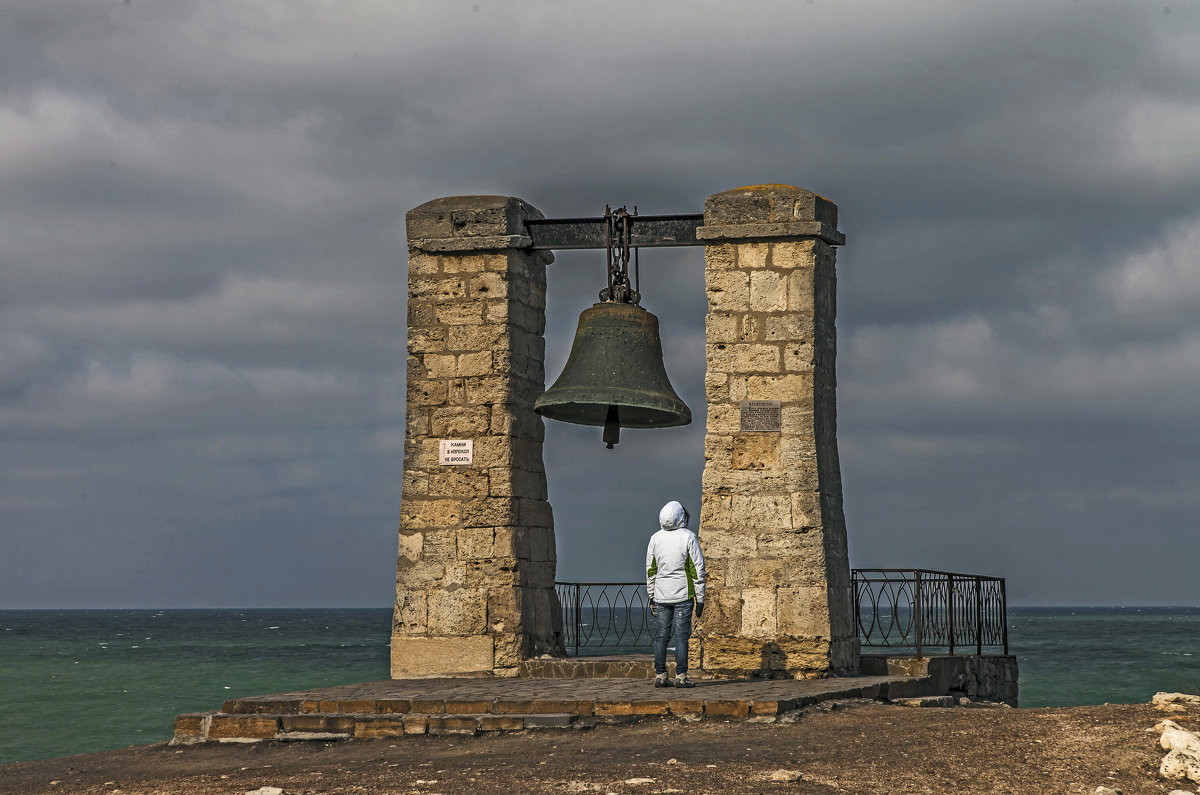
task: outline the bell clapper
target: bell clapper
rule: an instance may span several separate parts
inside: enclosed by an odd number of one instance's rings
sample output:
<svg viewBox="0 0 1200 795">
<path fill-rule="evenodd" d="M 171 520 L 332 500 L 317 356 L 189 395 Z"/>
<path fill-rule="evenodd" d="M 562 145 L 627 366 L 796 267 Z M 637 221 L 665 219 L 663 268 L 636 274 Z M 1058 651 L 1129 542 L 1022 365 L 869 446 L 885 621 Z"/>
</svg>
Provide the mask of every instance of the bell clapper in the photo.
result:
<svg viewBox="0 0 1200 795">
<path fill-rule="evenodd" d="M 610 405 L 607 412 L 602 439 L 606 446 L 606 449 L 613 449 L 614 445 L 619 443 L 620 428 L 618 412 L 618 407 L 615 405 Z"/>
</svg>

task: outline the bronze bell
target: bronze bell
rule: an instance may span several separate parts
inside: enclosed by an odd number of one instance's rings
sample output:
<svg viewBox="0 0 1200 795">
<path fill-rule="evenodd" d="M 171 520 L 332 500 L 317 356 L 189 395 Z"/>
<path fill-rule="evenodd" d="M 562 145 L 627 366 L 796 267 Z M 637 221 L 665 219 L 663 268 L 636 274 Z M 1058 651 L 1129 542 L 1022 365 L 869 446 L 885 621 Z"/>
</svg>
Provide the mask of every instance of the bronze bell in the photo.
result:
<svg viewBox="0 0 1200 795">
<path fill-rule="evenodd" d="M 534 410 L 543 417 L 576 424 L 604 426 L 603 440 L 609 449 L 618 442 L 620 427 L 653 428 L 680 426 L 691 423 L 691 411 L 672 388 L 665 370 L 657 317 L 637 304 L 619 301 L 601 301 L 581 313 L 571 351 L 560 377 L 535 403 Z"/>
</svg>

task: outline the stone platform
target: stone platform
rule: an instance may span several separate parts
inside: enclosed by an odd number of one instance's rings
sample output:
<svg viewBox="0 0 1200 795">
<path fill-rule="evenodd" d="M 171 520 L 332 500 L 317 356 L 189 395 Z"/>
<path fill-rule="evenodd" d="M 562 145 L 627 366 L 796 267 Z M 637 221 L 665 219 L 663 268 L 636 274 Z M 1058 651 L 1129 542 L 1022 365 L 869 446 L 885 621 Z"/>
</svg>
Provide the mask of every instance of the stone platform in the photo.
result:
<svg viewBox="0 0 1200 795">
<path fill-rule="evenodd" d="M 760 680 L 700 679 L 692 689 L 654 688 L 651 680 L 634 673 L 633 677 L 553 678 L 439 678 L 391 680 L 227 700 L 220 711 L 178 715 L 173 743 L 248 742 L 263 740 L 318 740 L 395 737 L 418 734 L 462 734 L 542 728 L 584 728 L 600 724 L 632 721 L 652 716 L 674 716 L 687 720 L 712 719 L 773 721 L 799 709 L 825 701 L 859 698 L 886 699 L 934 695 L 931 677 L 871 676 L 799 680 Z M 588 664 L 604 666 L 604 660 L 591 659 Z"/>
</svg>

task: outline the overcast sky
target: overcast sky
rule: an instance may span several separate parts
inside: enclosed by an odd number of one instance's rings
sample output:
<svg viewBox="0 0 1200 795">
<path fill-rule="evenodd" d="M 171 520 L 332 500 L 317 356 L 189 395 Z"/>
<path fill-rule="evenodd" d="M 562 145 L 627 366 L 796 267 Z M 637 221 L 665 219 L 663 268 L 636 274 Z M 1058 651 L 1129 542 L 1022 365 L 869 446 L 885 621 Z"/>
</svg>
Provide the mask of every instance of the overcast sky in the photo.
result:
<svg viewBox="0 0 1200 795">
<path fill-rule="evenodd" d="M 1015 604 L 1200 604 L 1200 261 L 1200 5 L 1193 2 L 723 2 L 587 3 L 539 0 L 200 2 L 7 0 L 0 9 L 0 607 L 390 606 L 394 593 L 404 422 L 406 210 L 435 197 L 460 194 L 518 195 L 552 217 L 601 215 L 605 205 L 636 204 L 643 214 L 701 212 L 705 196 L 741 185 L 781 181 L 821 193 L 840 205 L 838 421 L 852 567 L 924 567 L 1004 576 Z M 697 512 L 703 456 L 703 269 L 701 249 L 657 249 L 642 254 L 644 305 L 661 317 L 669 375 L 697 418 L 688 428 L 624 433 L 616 450 L 604 451 L 597 429 L 548 423 L 545 455 L 557 528 L 560 580 L 635 580 L 660 504 L 676 497 Z M 603 284 L 603 253 L 564 252 L 549 269 L 547 373 L 558 376 L 579 314 Z"/>
</svg>

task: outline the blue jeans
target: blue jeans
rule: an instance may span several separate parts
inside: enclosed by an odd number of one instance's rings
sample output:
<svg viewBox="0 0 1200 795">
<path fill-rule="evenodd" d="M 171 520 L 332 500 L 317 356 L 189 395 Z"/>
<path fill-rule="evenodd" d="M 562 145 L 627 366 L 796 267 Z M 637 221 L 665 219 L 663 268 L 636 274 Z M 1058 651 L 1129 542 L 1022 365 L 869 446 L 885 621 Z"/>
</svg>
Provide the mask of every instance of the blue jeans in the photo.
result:
<svg viewBox="0 0 1200 795">
<path fill-rule="evenodd" d="M 688 645 L 692 630 L 693 600 L 671 604 L 658 603 L 658 628 L 654 643 L 654 662 L 656 674 L 666 674 L 666 651 L 673 632 L 675 645 L 676 677 L 686 673 L 688 669 Z"/>
</svg>

